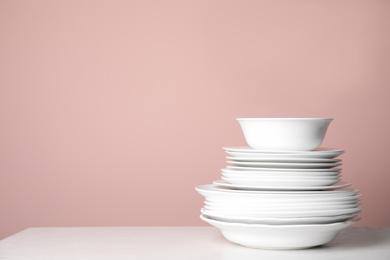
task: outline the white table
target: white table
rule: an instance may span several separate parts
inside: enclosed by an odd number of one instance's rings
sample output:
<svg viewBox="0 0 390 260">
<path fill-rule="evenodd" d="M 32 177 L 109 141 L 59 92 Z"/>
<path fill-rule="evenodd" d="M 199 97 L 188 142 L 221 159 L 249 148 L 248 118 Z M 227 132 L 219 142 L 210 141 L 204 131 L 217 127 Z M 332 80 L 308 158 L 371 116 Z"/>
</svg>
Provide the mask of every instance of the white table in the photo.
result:
<svg viewBox="0 0 390 260">
<path fill-rule="evenodd" d="M 25 260 L 65 259 L 69 260 L 80 259 L 86 260 L 91 259 L 97 260 L 106 259 L 114 260 L 119 259 L 195 259 L 199 260 L 212 259 L 232 259 L 236 260 L 249 259 L 285 259 L 292 260 L 312 259 L 316 260 L 329 259 L 357 260 L 362 259 L 368 260 L 390 259 L 390 228 L 369 228 L 351 227 L 341 231 L 337 238 L 331 242 L 323 246 L 310 249 L 286 251 L 272 251 L 246 248 L 232 243 L 223 238 L 219 231 L 213 227 L 86 227 L 82 228 L 30 228 L 0 241 L 0 259 Z"/>
</svg>

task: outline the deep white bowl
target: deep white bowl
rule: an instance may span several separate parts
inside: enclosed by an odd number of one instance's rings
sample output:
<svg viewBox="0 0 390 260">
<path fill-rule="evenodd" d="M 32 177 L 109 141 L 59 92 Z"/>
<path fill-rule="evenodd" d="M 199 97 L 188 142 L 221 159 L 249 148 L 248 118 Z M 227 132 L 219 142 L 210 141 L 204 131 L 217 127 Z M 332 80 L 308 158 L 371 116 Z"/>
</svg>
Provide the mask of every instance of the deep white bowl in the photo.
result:
<svg viewBox="0 0 390 260">
<path fill-rule="evenodd" d="M 335 238 L 339 231 L 358 221 L 358 220 L 328 224 L 293 225 L 272 225 L 254 224 L 232 223 L 214 220 L 202 215 L 201 214 L 201 219 L 218 228 L 222 233 L 224 237 L 232 242 L 248 247 L 254 248 L 271 249 L 275 249 L 279 250 L 284 249 L 299 249 L 312 247 L 321 245 L 329 242 Z"/>
<path fill-rule="evenodd" d="M 276 150 L 291 151 L 310 151 L 319 147 L 322 143 L 329 125 L 333 119 L 327 118 L 237 118 L 238 121 L 243 131 L 246 141 L 250 147 L 259 150 L 278 151 Z"/>
</svg>

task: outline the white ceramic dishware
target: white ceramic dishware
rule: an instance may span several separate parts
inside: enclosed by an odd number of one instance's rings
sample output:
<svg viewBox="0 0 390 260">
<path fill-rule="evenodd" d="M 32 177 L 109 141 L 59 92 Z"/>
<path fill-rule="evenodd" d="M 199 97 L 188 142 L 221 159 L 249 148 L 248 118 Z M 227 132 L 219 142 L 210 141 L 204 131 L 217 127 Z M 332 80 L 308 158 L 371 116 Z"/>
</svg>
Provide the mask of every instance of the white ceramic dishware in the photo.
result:
<svg viewBox="0 0 390 260">
<path fill-rule="evenodd" d="M 251 184 L 253 185 L 235 184 L 229 183 L 223 180 L 217 180 L 212 182 L 214 183 L 213 184 L 228 188 L 242 190 L 252 190 L 254 191 L 259 190 L 259 191 L 263 190 L 276 191 L 276 190 L 281 191 L 291 191 L 295 190 L 304 191 L 327 190 L 344 188 L 349 186 L 352 184 L 348 183 L 345 183 L 337 185 L 314 186 L 291 186 L 287 185 L 283 186 L 282 185 L 278 186 L 265 185 L 257 184 L 259 185 Z"/>
<path fill-rule="evenodd" d="M 241 166 L 237 166 L 227 165 L 226 168 L 234 170 L 243 171 L 273 171 L 278 172 L 276 171 L 293 172 L 340 172 L 341 170 L 341 168 L 323 168 L 319 169 L 319 168 L 310 169 L 305 169 L 285 168 L 265 168 L 255 167 Z"/>
<path fill-rule="evenodd" d="M 229 217 L 212 214 L 210 215 L 204 215 L 212 219 L 218 220 L 226 222 L 230 222 L 250 224 L 257 224 L 280 225 L 286 225 L 309 224 L 327 224 L 344 221 L 354 217 L 360 213 L 355 213 L 353 214 L 349 214 L 333 216 L 323 217 L 309 217 L 301 218 L 303 217 L 295 218 L 251 218 Z"/>
<path fill-rule="evenodd" d="M 254 248 L 271 249 L 296 249 L 307 248 L 325 244 L 335 238 L 339 231 L 358 221 L 358 219 L 345 222 L 340 222 L 328 224 L 286 225 L 276 225 L 254 224 L 235 223 L 219 221 L 212 219 L 201 214 L 201 219 L 210 224 L 220 229 L 224 237 L 232 242 L 248 247 Z"/>
<path fill-rule="evenodd" d="M 203 208 L 203 213 L 207 215 L 211 214 L 215 214 L 222 215 L 228 217 L 247 217 L 254 218 L 273 217 L 277 217 L 281 218 L 286 217 L 315 217 L 332 216 L 349 214 L 353 214 L 361 211 L 361 208 L 355 207 L 353 208 L 348 208 L 329 210 L 290 210 L 284 209 L 280 210 L 254 211 L 247 211 L 243 212 L 243 211 L 238 212 L 235 210 L 229 210 L 207 209 Z"/>
<path fill-rule="evenodd" d="M 276 201 L 252 201 L 247 203 L 243 203 L 239 200 L 224 200 L 226 201 L 220 200 L 213 200 L 205 199 L 204 204 L 208 206 L 218 207 L 226 207 L 243 208 L 243 207 L 252 209 L 273 208 L 288 208 L 303 207 L 322 206 L 326 207 L 339 206 L 345 206 L 354 205 L 360 202 L 360 195 L 356 195 L 352 200 L 344 200 L 339 201 L 335 200 L 323 201 L 306 201 L 304 200 L 292 202 L 290 201 L 280 201 L 282 200 Z"/>
<path fill-rule="evenodd" d="M 240 212 L 241 215 L 244 215 L 246 213 L 263 213 L 268 211 L 275 212 L 281 211 L 285 212 L 292 211 L 304 211 L 302 212 L 311 211 L 331 210 L 348 209 L 353 208 L 357 208 L 361 205 L 358 203 L 352 203 L 350 204 L 345 204 L 325 205 L 317 204 L 319 205 L 307 204 L 308 205 L 300 204 L 294 204 L 293 203 L 294 207 L 287 205 L 280 206 L 280 205 L 261 204 L 261 206 L 255 205 L 247 206 L 249 205 L 229 204 L 225 205 L 221 204 L 205 204 L 203 209 L 214 211 L 229 211 Z"/>
<path fill-rule="evenodd" d="M 353 199 L 358 192 L 358 190 L 348 189 L 337 190 L 319 191 L 257 191 L 239 190 L 231 189 L 211 184 L 197 186 L 195 189 L 198 193 L 210 200 L 241 200 L 244 202 L 248 202 L 254 201 L 258 202 L 262 201 L 283 200 L 281 201 L 291 202 L 294 200 L 303 200 L 307 201 L 312 200 L 319 200 L 317 201 L 334 199 L 335 200 L 346 200 Z"/>
<path fill-rule="evenodd" d="M 228 168 L 223 168 L 225 169 L 221 169 L 223 176 L 237 178 L 257 178 L 268 177 L 273 178 L 290 178 L 288 177 L 295 178 L 336 178 L 341 175 L 341 171 L 330 171 L 326 172 L 308 171 L 301 172 L 299 171 L 265 171 L 267 170 L 254 171 L 236 170 Z"/>
<path fill-rule="evenodd" d="M 335 167 L 343 165 L 340 163 L 293 163 L 271 162 L 254 162 L 232 161 L 226 161 L 230 164 L 237 166 L 246 167 L 267 168 L 278 168 L 299 169 L 326 169 Z"/>
<path fill-rule="evenodd" d="M 333 119 L 329 118 L 237 118 L 244 134 L 245 139 L 249 146 L 255 149 L 264 150 L 310 151 L 319 147 L 322 143 L 329 125 Z"/>
<path fill-rule="evenodd" d="M 241 223 L 252 224 L 258 224 L 281 225 L 285 225 L 308 224 L 325 224 L 339 222 L 347 220 L 357 216 L 359 212 L 357 213 L 349 214 L 333 216 L 315 217 L 309 217 L 287 218 L 276 218 L 266 217 L 260 218 L 238 217 L 228 217 L 221 215 L 216 214 L 204 215 L 212 219 L 227 222 Z"/>
<path fill-rule="evenodd" d="M 221 173 L 223 176 L 227 176 L 245 178 L 268 177 L 273 177 L 277 178 L 282 177 L 303 177 L 322 178 L 327 177 L 332 178 L 336 178 L 341 175 L 341 170 L 337 171 L 307 171 L 307 169 L 304 171 L 287 171 L 289 170 L 281 171 L 275 171 L 271 170 L 269 171 L 265 169 L 253 170 L 238 170 L 230 167 L 228 168 L 221 169 Z"/>
<path fill-rule="evenodd" d="M 251 185 L 265 187 L 280 187 L 278 186 L 285 187 L 287 186 L 292 187 L 300 187 L 315 186 L 313 187 L 322 186 L 328 186 L 336 183 L 341 180 L 338 178 L 330 178 L 326 179 L 316 178 L 312 179 L 288 178 L 277 178 L 279 179 L 271 178 L 262 178 L 252 179 L 234 178 L 222 176 L 221 179 L 231 184 L 244 185 Z"/>
<path fill-rule="evenodd" d="M 319 153 L 314 151 L 301 153 L 289 153 L 265 152 L 236 152 L 225 150 L 226 153 L 231 156 L 237 158 L 257 158 L 261 159 L 274 158 L 294 158 L 299 159 L 297 158 L 309 159 L 307 158 L 316 159 L 314 158 L 323 159 L 332 159 L 344 153 L 343 151 L 341 152 L 323 152 Z"/>
<path fill-rule="evenodd" d="M 230 146 L 222 148 L 228 153 L 245 153 L 247 157 L 249 152 L 253 156 L 277 156 L 286 157 L 284 156 L 299 157 L 326 158 L 333 158 L 339 156 L 345 152 L 344 149 L 326 148 L 318 148 L 314 150 L 310 151 L 290 151 L 280 150 L 276 151 L 268 150 L 262 150 L 254 149 L 248 146 Z"/>
<path fill-rule="evenodd" d="M 231 157 L 229 156 L 225 158 L 231 161 L 254 162 L 268 162 L 289 163 L 336 163 L 342 161 L 339 159 L 333 159 L 313 158 L 266 158 L 236 157 Z"/>
</svg>

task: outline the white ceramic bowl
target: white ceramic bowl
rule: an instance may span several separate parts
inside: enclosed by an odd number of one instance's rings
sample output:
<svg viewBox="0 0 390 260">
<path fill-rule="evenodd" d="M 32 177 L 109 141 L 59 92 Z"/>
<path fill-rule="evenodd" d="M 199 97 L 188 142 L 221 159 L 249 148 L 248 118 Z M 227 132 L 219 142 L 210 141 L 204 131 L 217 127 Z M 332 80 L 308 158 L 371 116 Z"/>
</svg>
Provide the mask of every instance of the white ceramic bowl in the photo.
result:
<svg viewBox="0 0 390 260">
<path fill-rule="evenodd" d="M 284 249 L 299 249 L 312 247 L 321 245 L 329 242 L 335 238 L 339 231 L 358 221 L 359 219 L 351 221 L 328 224 L 293 225 L 273 225 L 255 224 L 233 223 L 214 220 L 202 215 L 201 214 L 201 219 L 210 224 L 220 229 L 224 237 L 232 242 L 248 247 L 254 248 L 271 249 L 275 249 L 279 250 Z"/>
<path fill-rule="evenodd" d="M 333 119 L 327 118 L 237 118 L 238 121 L 243 131 L 246 141 L 250 147 L 259 150 L 266 150 L 275 151 L 279 150 L 288 151 L 310 151 L 319 147 L 322 143 L 329 125 Z"/>
</svg>

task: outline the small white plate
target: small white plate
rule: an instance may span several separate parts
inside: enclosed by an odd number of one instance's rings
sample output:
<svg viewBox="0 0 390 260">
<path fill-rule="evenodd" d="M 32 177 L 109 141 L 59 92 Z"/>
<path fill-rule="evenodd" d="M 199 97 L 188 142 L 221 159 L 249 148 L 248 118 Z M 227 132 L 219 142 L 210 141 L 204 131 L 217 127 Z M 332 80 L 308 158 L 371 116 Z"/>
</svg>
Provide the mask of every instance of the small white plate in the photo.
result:
<svg viewBox="0 0 390 260">
<path fill-rule="evenodd" d="M 316 155 L 320 156 L 321 154 L 324 155 L 331 155 L 329 154 L 335 155 L 334 157 L 338 156 L 344 153 L 344 149 L 324 148 L 319 148 L 315 150 L 311 151 L 277 151 L 261 150 L 257 150 L 252 148 L 248 146 L 238 146 L 236 147 L 223 147 L 224 150 L 230 152 L 248 153 L 269 154 L 297 154 L 301 155 L 305 154 Z"/>
<path fill-rule="evenodd" d="M 323 179 L 319 178 L 313 179 L 301 178 L 303 179 L 295 178 L 297 179 L 289 178 L 290 179 L 282 178 L 277 178 L 279 179 L 274 178 L 248 179 L 238 178 L 234 178 L 222 176 L 221 179 L 231 184 L 238 185 L 260 186 L 261 187 L 270 187 L 272 188 L 281 186 L 284 187 L 302 187 L 315 186 L 313 187 L 322 186 L 326 186 L 334 184 L 340 181 L 340 178 Z"/>
<path fill-rule="evenodd" d="M 232 165 L 248 167 L 269 168 L 285 168 L 292 169 L 290 168 L 299 169 L 311 169 L 326 168 L 324 169 L 336 167 L 342 165 L 341 163 L 279 163 L 253 162 L 246 162 L 230 161 L 226 161 Z"/>
<path fill-rule="evenodd" d="M 333 159 L 313 158 L 261 158 L 241 157 L 226 157 L 226 159 L 235 161 L 244 162 L 269 162 L 290 163 L 336 163 L 342 161 L 339 159 Z"/>
<path fill-rule="evenodd" d="M 257 171 L 255 172 L 262 171 L 273 171 L 296 172 L 340 172 L 341 170 L 341 168 L 330 168 L 322 169 L 317 168 L 313 169 L 305 169 L 285 168 L 268 168 L 252 167 L 242 166 L 244 167 L 238 166 L 233 166 L 229 165 L 225 167 L 232 170 L 243 171 Z"/>
<path fill-rule="evenodd" d="M 227 151 L 225 150 L 226 153 L 236 158 L 258 158 L 262 159 L 273 158 L 305 158 L 305 159 L 309 158 L 316 159 L 314 158 L 323 159 L 332 159 L 338 156 L 338 154 L 332 153 L 311 153 L 301 154 L 295 153 L 297 154 L 288 153 L 290 154 L 282 153 L 278 154 L 274 152 L 272 153 L 261 153 L 241 152 L 235 152 Z"/>
<path fill-rule="evenodd" d="M 296 190 L 303 191 L 318 191 L 323 190 L 338 189 L 347 187 L 351 185 L 350 183 L 337 185 L 321 186 L 272 186 L 250 185 L 244 185 L 232 184 L 227 182 L 223 180 L 215 180 L 217 181 L 213 181 L 213 184 L 228 188 L 235 189 L 243 190 L 262 191 L 262 190 L 267 191 L 284 191 L 282 190 L 288 191 L 292 191 Z"/>
<path fill-rule="evenodd" d="M 239 178 L 251 179 L 260 178 L 325 178 L 329 179 L 333 178 L 337 178 L 342 174 L 339 172 L 290 172 L 280 171 L 282 172 L 274 171 L 240 171 L 228 169 L 221 169 L 222 175 L 226 177 Z"/>
<path fill-rule="evenodd" d="M 341 170 L 333 171 L 318 171 L 316 170 L 312 171 L 305 169 L 303 170 L 305 171 L 296 171 L 296 169 L 292 169 L 291 171 L 284 169 L 280 171 L 276 170 L 273 170 L 276 168 L 271 168 L 269 171 L 265 169 L 264 168 L 256 171 L 257 170 L 236 170 L 237 167 L 232 168 L 233 166 L 232 167 L 221 169 L 222 173 L 225 174 L 230 174 L 240 176 L 248 176 L 255 177 L 260 176 L 258 177 L 265 176 L 291 176 L 314 177 L 319 176 L 323 177 L 327 176 L 330 177 L 336 177 L 341 174 Z M 336 168 L 332 168 L 328 170 L 334 170 L 338 168 Z"/>
<path fill-rule="evenodd" d="M 232 242 L 248 247 L 254 248 L 271 249 L 275 249 L 279 250 L 286 249 L 299 249 L 312 247 L 321 245 L 329 242 L 335 238 L 339 231 L 358 221 L 360 219 L 351 220 L 346 222 L 342 222 L 327 224 L 285 225 L 275 225 L 253 224 L 235 223 L 219 221 L 211 219 L 207 216 L 201 215 L 201 219 L 210 224 L 220 229 L 224 237 Z"/>
</svg>

